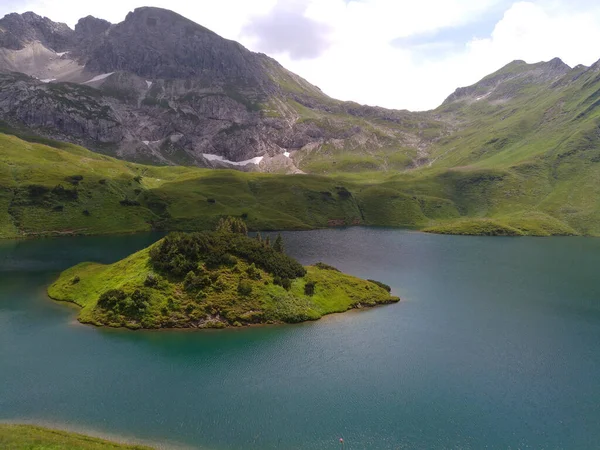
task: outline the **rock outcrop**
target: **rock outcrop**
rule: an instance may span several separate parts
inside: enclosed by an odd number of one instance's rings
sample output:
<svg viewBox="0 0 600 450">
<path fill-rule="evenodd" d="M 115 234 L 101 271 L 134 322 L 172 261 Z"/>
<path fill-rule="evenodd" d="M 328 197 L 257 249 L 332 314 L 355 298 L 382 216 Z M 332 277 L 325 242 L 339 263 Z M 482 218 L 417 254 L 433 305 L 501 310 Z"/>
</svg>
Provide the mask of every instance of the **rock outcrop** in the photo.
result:
<svg viewBox="0 0 600 450">
<path fill-rule="evenodd" d="M 123 23 L 115 24 L 89 16 L 80 20 L 74 30 L 31 13 L 11 14 L 0 20 L 0 72 L 5 72 L 0 78 L 0 118 L 6 122 L 28 127 L 46 136 L 82 144 L 94 150 L 131 160 L 163 164 L 190 164 L 211 167 L 232 167 L 249 170 L 299 172 L 296 156 L 324 150 L 337 152 L 363 150 L 427 148 L 418 134 L 422 123 L 436 122 L 430 117 L 336 101 L 265 55 L 252 52 L 175 13 L 163 9 L 144 7 L 129 13 Z M 21 72 L 27 76 L 6 72 Z"/>
</svg>

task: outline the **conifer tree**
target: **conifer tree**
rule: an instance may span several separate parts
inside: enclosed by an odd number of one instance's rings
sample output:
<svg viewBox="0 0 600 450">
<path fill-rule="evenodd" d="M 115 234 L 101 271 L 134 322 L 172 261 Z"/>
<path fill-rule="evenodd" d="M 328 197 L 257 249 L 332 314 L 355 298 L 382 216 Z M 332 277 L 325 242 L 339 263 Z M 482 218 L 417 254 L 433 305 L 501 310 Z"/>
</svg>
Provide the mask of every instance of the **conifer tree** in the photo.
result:
<svg viewBox="0 0 600 450">
<path fill-rule="evenodd" d="M 280 233 L 279 233 L 274 243 L 273 248 L 276 251 L 280 253 L 284 253 L 284 246 L 282 237 Z"/>
</svg>

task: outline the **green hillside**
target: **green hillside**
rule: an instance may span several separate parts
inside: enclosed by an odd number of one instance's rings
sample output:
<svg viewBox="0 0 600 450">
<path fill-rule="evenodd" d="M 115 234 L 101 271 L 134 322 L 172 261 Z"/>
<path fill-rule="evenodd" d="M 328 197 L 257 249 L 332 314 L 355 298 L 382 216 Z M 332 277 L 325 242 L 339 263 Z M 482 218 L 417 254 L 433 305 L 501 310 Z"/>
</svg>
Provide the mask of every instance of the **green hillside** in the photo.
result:
<svg viewBox="0 0 600 450">
<path fill-rule="evenodd" d="M 220 218 L 226 216 L 242 216 L 251 229 L 300 229 L 357 224 L 420 227 L 432 224 L 440 215 L 437 203 L 447 204 L 443 214 L 456 215 L 451 205 L 442 199 L 408 196 L 396 191 L 389 191 L 387 197 L 381 198 L 377 189 L 380 175 L 353 180 L 313 175 L 276 175 L 196 168 L 147 166 L 120 161 L 73 145 L 49 142 L 52 146 L 28 141 L 0 133 L 0 236 L 5 238 L 54 234 L 90 234 L 135 232 L 153 230 L 192 230 L 213 229 Z"/>
<path fill-rule="evenodd" d="M 9 130 L 0 135 L 0 237 L 10 237 L 55 234 L 87 234 L 166 230 L 211 230 L 222 216 L 242 216 L 252 230 L 301 229 L 359 224 L 423 229 L 434 232 L 471 234 L 550 235 L 600 235 L 600 76 L 595 67 L 570 69 L 557 59 L 546 63 L 532 64 L 516 61 L 471 87 L 458 89 L 438 110 L 427 113 L 396 112 L 399 127 L 413 130 L 427 144 L 420 167 L 409 166 L 418 156 L 414 150 L 380 146 L 378 151 L 369 151 L 358 142 L 337 148 L 325 146 L 296 153 L 295 162 L 310 174 L 284 175 L 179 167 L 156 167 L 124 162 L 72 145 L 34 138 Z M 309 110 L 298 103 L 295 107 L 301 121 L 318 123 L 320 127 L 347 126 L 347 118 L 337 117 L 335 112 Z M 355 125 L 377 134 L 376 119 L 365 120 L 356 115 Z"/>
</svg>

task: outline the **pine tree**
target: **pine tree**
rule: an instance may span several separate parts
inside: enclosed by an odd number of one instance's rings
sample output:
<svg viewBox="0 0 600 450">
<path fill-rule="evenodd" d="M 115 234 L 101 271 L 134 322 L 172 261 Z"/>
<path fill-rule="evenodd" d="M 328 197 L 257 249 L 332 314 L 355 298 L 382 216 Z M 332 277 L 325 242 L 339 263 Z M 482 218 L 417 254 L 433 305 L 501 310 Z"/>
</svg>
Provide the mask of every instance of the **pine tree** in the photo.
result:
<svg viewBox="0 0 600 450">
<path fill-rule="evenodd" d="M 259 242 L 263 242 L 262 236 L 261 236 L 260 232 L 257 232 L 255 239 Z"/>
<path fill-rule="evenodd" d="M 271 245 L 270 241 L 270 237 L 268 236 L 267 236 L 264 241 L 264 245 L 267 247 L 270 247 Z"/>
<path fill-rule="evenodd" d="M 234 217 L 227 217 L 225 218 L 221 218 L 217 226 L 216 231 L 220 232 L 240 234 L 247 235 L 248 231 L 246 223 L 240 218 Z"/>
<path fill-rule="evenodd" d="M 284 246 L 282 237 L 280 233 L 279 233 L 274 243 L 273 248 L 276 251 L 280 253 L 284 253 Z"/>
</svg>

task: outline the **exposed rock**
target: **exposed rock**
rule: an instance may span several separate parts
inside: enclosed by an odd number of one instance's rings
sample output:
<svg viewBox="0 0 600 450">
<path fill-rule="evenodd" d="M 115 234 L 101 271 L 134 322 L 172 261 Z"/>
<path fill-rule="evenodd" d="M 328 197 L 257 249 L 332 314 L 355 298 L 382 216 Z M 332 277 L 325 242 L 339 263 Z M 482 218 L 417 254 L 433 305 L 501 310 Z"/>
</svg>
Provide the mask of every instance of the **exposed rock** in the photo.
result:
<svg viewBox="0 0 600 450">
<path fill-rule="evenodd" d="M 29 43 L 38 41 L 48 48 L 56 52 L 61 52 L 69 49 L 73 47 L 75 34 L 65 23 L 56 23 L 47 18 L 39 16 L 32 12 L 28 12 L 21 15 L 15 13 L 9 14 L 0 20 L 0 47 L 15 50 L 23 49 Z"/>
<path fill-rule="evenodd" d="M 302 78 L 288 71 L 266 55 L 254 53 L 173 12 L 164 9 L 144 7 L 129 13 L 123 23 L 115 24 L 89 16 L 80 20 L 74 30 L 31 13 L 7 15 L 0 23 L 0 72 L 21 72 L 36 78 L 7 74 L 0 77 L 0 115 L 3 120 L 28 127 L 43 135 L 82 144 L 94 150 L 131 160 L 164 164 L 190 164 L 212 167 L 234 167 L 245 170 L 301 172 L 295 163 L 303 157 L 293 159 L 283 155 L 297 151 L 307 153 L 323 148 L 356 151 L 418 146 L 421 158 L 426 158 L 426 146 L 417 135 L 414 117 L 425 122 L 436 121 L 425 114 L 389 110 L 333 100 Z M 260 164 L 231 164 L 262 157 Z M 220 156 L 222 160 L 205 158 L 206 154 Z"/>
</svg>

